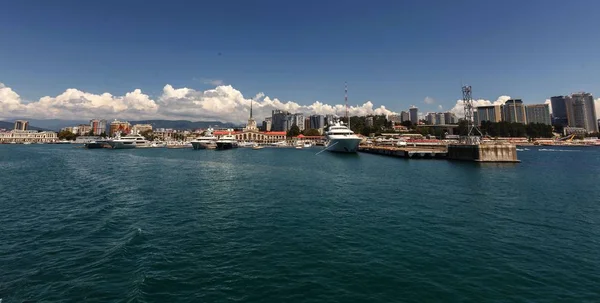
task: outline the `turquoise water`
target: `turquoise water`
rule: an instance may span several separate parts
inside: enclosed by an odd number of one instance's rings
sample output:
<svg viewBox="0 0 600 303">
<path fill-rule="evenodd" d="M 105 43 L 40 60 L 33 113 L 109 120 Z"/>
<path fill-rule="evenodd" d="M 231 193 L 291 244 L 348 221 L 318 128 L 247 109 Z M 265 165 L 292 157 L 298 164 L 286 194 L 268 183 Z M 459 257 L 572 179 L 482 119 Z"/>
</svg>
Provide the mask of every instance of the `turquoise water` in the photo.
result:
<svg viewBox="0 0 600 303">
<path fill-rule="evenodd" d="M 600 302 L 600 148 L 533 148 L 519 153 L 521 164 L 478 164 L 437 160 L 403 160 L 374 155 L 314 154 L 320 150 L 279 149 L 211 151 L 156 149 L 130 150 L 91 150 L 58 145 L 0 145 L 0 297 L 3 303 L 30 301 L 41 302 L 485 302 Z"/>
</svg>

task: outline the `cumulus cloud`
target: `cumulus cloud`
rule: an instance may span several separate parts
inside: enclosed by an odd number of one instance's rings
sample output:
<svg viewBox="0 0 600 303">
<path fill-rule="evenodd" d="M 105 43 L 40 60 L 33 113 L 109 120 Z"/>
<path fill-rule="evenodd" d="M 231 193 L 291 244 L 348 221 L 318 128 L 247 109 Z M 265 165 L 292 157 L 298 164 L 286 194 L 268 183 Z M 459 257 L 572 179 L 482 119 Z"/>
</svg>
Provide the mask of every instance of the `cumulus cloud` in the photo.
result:
<svg viewBox="0 0 600 303">
<path fill-rule="evenodd" d="M 441 110 L 439 111 L 443 110 L 443 106 L 442 105 L 438 105 L 438 110 Z"/>
<path fill-rule="evenodd" d="M 18 117 L 67 119 L 114 118 L 131 119 L 187 119 L 195 121 L 210 120 L 239 123 L 243 122 L 248 118 L 251 102 L 253 102 L 253 115 L 258 121 L 271 115 L 271 111 L 275 109 L 286 110 L 292 113 L 317 114 L 332 114 L 345 115 L 346 106 L 340 104 L 330 105 L 317 101 L 309 105 L 301 105 L 292 101 L 283 101 L 267 96 L 263 93 L 259 93 L 251 98 L 244 97 L 242 93 L 229 85 L 219 85 L 212 89 L 202 91 L 185 87 L 176 88 L 169 84 L 165 85 L 160 96 L 153 98 L 137 89 L 122 96 L 115 96 L 109 93 L 94 94 L 71 88 L 56 97 L 45 96 L 34 102 L 26 102 L 12 89 L 0 83 L 0 118 L 4 119 Z M 376 108 L 370 100 L 361 105 L 349 106 L 348 110 L 350 115 L 382 114 L 387 115 L 395 113 L 382 106 Z"/>
<path fill-rule="evenodd" d="M 499 97 L 498 96 L 498 100 L 493 101 L 482 99 L 473 100 L 474 107 L 482 106 L 497 105 L 502 105 L 508 100 L 512 98 L 509 96 L 504 95 Z M 458 100 L 454 106 L 454 107 L 449 111 L 453 113 L 458 117 L 464 117 L 464 104 L 462 99 Z"/>
<path fill-rule="evenodd" d="M 424 103 L 427 104 L 431 104 L 435 103 L 435 99 L 434 99 L 431 97 L 428 96 L 424 98 Z"/>
</svg>

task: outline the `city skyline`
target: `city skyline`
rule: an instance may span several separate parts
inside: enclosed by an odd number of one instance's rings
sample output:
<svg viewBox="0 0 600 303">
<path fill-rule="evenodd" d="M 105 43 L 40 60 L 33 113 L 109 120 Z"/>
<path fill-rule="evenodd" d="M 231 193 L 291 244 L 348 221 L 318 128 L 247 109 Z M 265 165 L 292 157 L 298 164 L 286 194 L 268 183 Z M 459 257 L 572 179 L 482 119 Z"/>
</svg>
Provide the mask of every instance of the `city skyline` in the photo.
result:
<svg viewBox="0 0 600 303">
<path fill-rule="evenodd" d="M 516 98 L 535 104 L 545 103 L 550 97 L 584 91 L 600 95 L 600 65 L 595 53 L 600 41 L 593 39 L 600 24 L 598 18 L 572 18 L 567 22 L 548 22 L 548 16 L 572 16 L 585 12 L 592 15 L 600 13 L 600 3 L 585 1 L 556 2 L 550 5 L 541 0 L 484 3 L 477 1 L 413 3 L 382 0 L 375 5 L 353 0 L 343 3 L 310 0 L 294 3 L 266 0 L 236 3 L 172 1 L 167 5 L 157 1 L 132 2 L 102 1 L 91 5 L 79 1 L 61 0 L 51 3 L 35 0 L 26 3 L 12 2 L 4 4 L 0 13 L 0 26 L 11 30 L 0 32 L 0 40 L 10 47 L 0 48 L 1 118 L 63 118 L 81 114 L 83 119 L 95 117 L 188 119 L 244 122 L 249 98 L 268 95 L 268 102 L 258 101 L 258 116 L 274 109 L 324 114 L 343 109 L 343 82 L 348 81 L 350 103 L 357 113 L 399 112 L 415 104 L 421 112 L 454 110 L 459 115 L 460 86 L 466 84 L 473 86 L 473 96 L 483 103 Z"/>
</svg>

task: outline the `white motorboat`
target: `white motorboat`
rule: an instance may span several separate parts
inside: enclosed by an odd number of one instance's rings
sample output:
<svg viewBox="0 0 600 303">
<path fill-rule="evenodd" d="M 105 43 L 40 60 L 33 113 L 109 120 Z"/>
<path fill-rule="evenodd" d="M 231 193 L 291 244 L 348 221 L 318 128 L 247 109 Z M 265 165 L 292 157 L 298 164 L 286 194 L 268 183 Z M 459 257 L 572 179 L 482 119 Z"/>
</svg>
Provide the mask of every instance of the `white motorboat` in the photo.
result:
<svg viewBox="0 0 600 303">
<path fill-rule="evenodd" d="M 236 148 L 238 147 L 238 143 L 236 138 L 233 134 L 232 136 L 233 129 L 228 129 L 229 133 L 226 135 L 221 136 L 216 142 L 217 148 L 222 150 Z"/>
<path fill-rule="evenodd" d="M 329 151 L 334 152 L 353 153 L 357 151 L 359 145 L 362 140 L 341 121 L 337 121 L 331 124 L 326 134 L 327 141 L 326 148 Z"/>
<path fill-rule="evenodd" d="M 151 147 L 151 142 L 147 140 L 141 135 L 137 134 L 138 135 L 129 135 L 115 138 L 106 142 L 114 149 L 129 149 L 139 147 Z"/>
<path fill-rule="evenodd" d="M 191 141 L 192 146 L 195 150 L 204 149 L 214 149 L 216 146 L 217 137 L 213 135 L 213 130 L 214 129 L 210 128 L 205 131 L 205 132 L 204 136 L 199 137 Z"/>
</svg>

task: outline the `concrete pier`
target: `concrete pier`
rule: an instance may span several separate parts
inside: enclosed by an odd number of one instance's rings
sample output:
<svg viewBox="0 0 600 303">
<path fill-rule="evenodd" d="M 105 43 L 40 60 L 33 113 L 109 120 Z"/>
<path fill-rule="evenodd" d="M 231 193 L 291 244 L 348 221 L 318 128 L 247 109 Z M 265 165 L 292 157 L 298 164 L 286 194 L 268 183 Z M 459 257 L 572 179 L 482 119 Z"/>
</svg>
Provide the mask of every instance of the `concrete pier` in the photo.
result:
<svg viewBox="0 0 600 303">
<path fill-rule="evenodd" d="M 482 162 L 499 162 L 518 163 L 516 147 L 515 145 L 504 143 L 497 143 L 487 144 L 478 145 L 458 144 L 454 144 L 446 146 L 416 147 L 395 147 L 373 146 L 360 146 L 358 150 L 360 152 L 410 159 L 441 159 L 467 161 Z"/>
<path fill-rule="evenodd" d="M 516 163 L 520 162 L 517 158 L 516 145 L 505 143 L 485 143 L 478 145 L 472 145 L 454 144 L 448 146 L 448 154 L 447 156 L 449 160 L 457 160 L 481 162 L 503 162 Z"/>
</svg>

